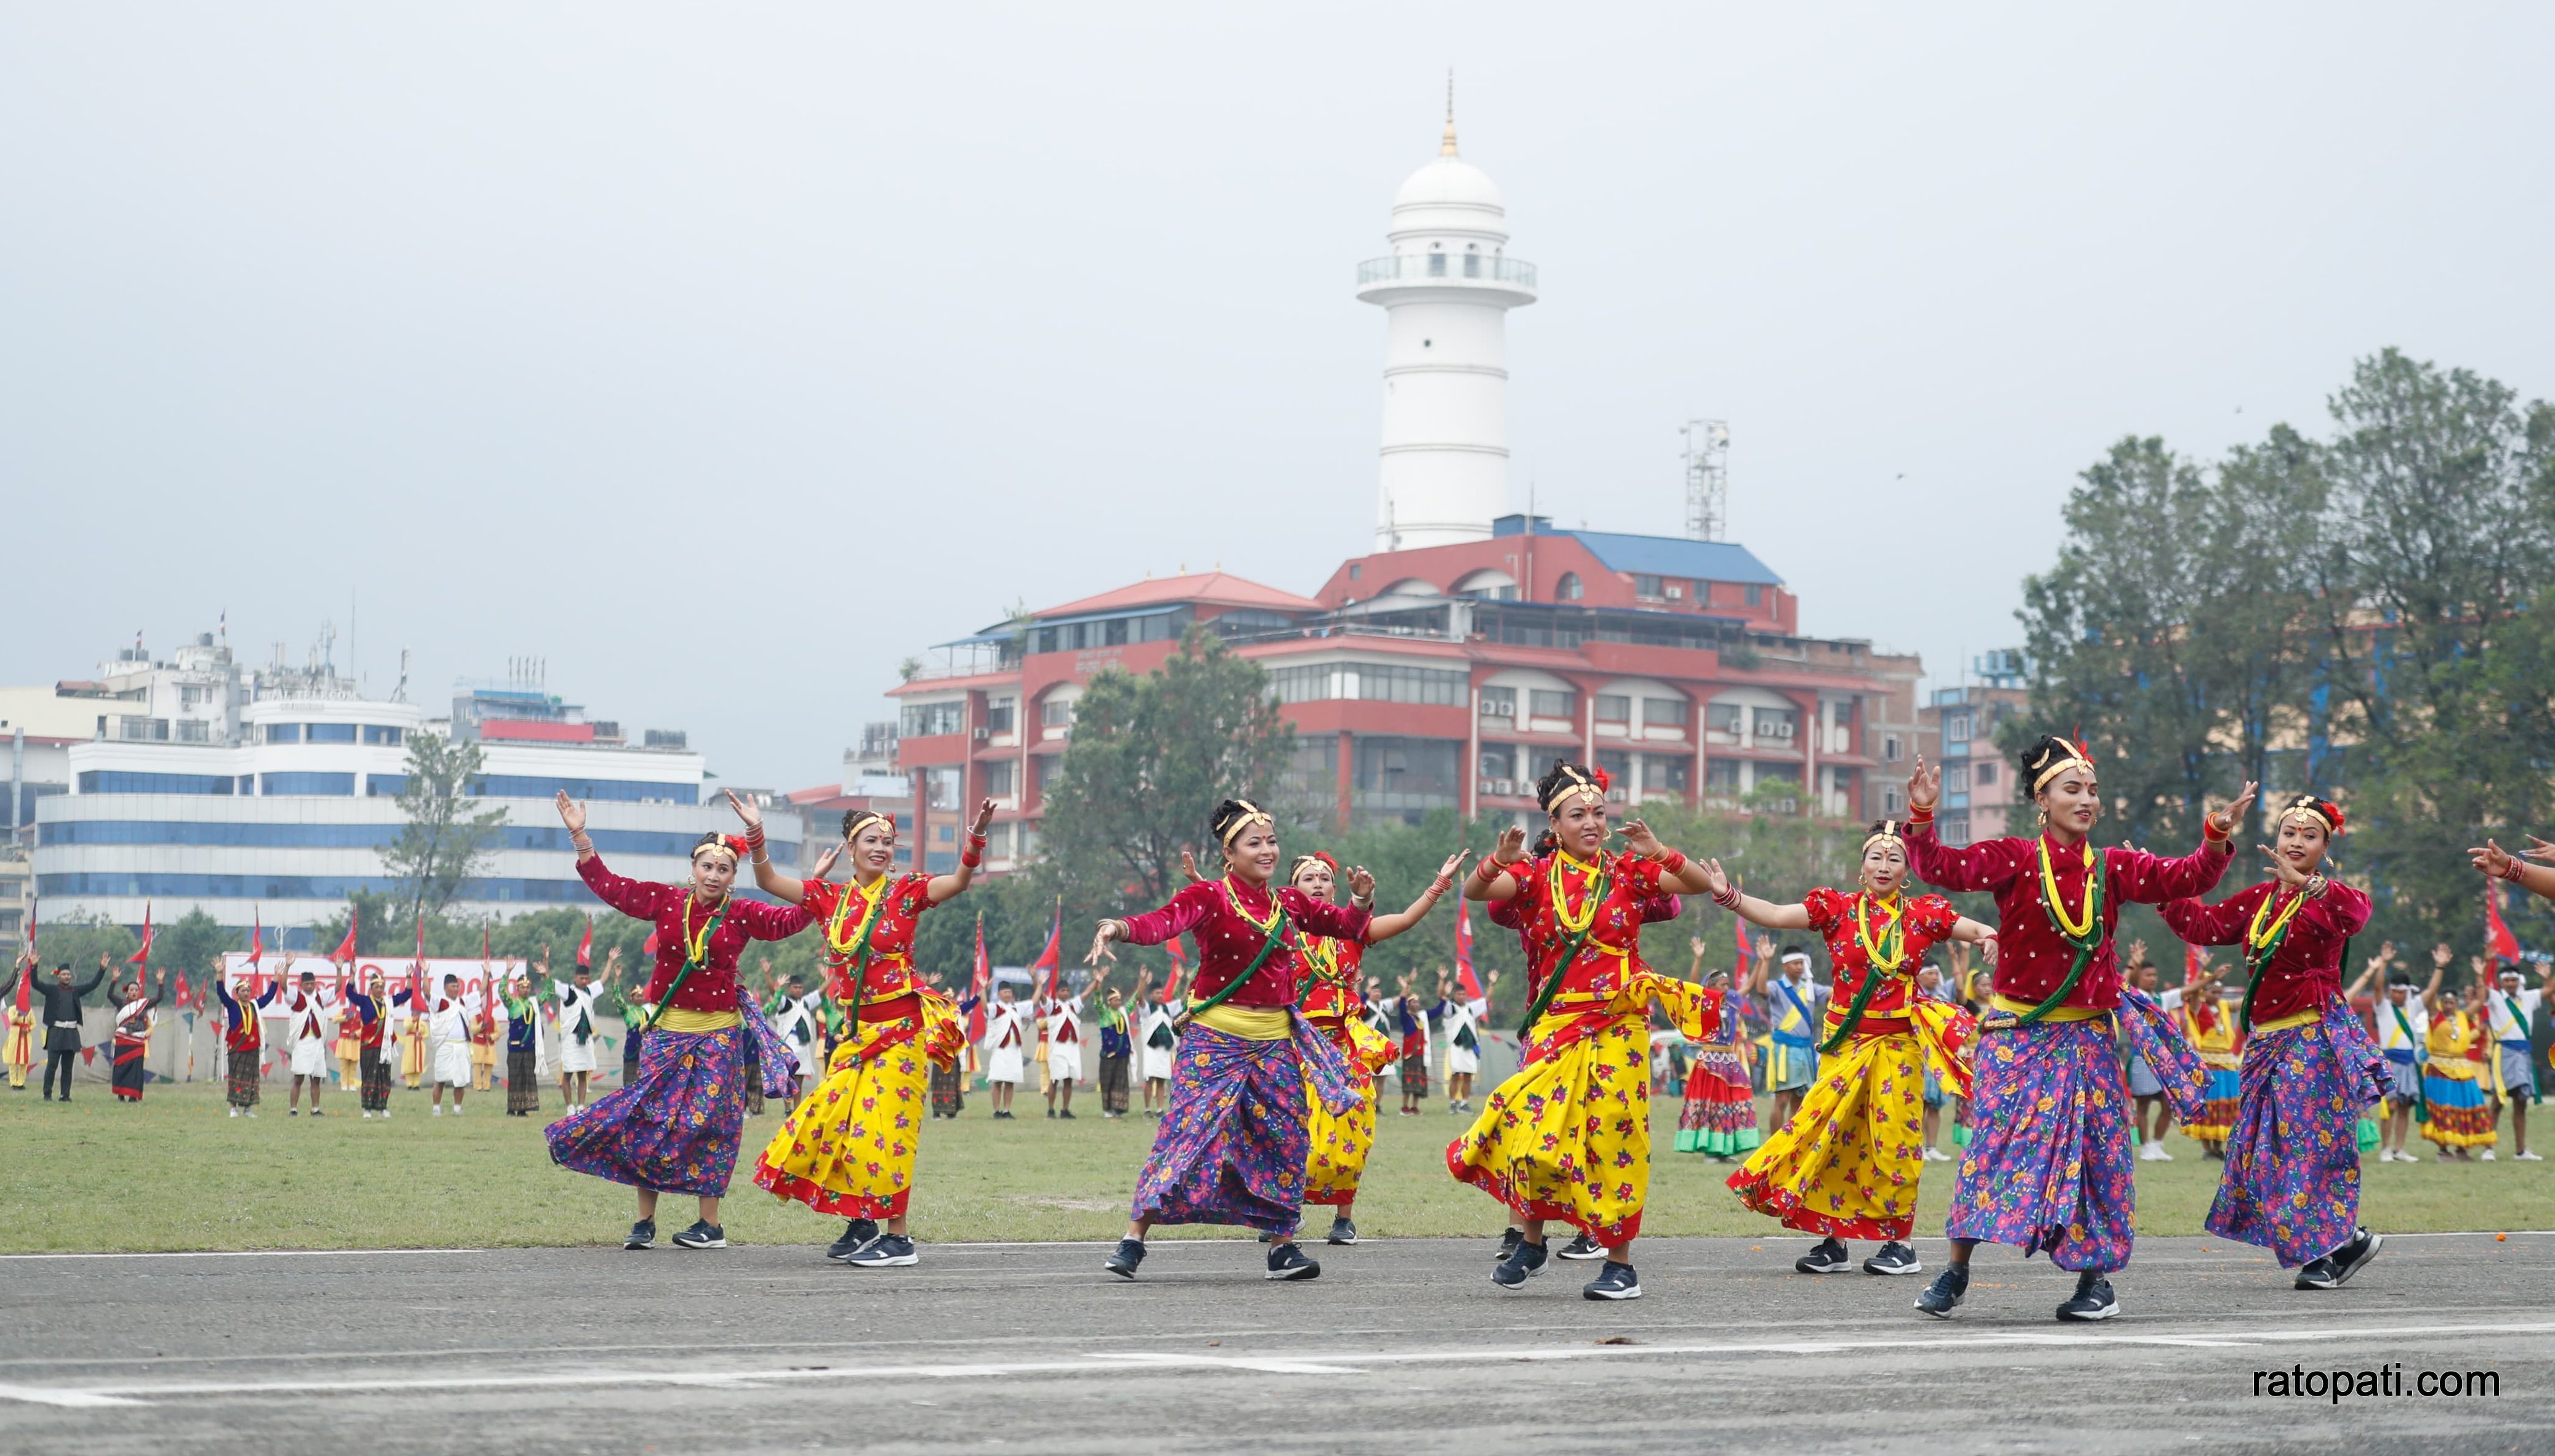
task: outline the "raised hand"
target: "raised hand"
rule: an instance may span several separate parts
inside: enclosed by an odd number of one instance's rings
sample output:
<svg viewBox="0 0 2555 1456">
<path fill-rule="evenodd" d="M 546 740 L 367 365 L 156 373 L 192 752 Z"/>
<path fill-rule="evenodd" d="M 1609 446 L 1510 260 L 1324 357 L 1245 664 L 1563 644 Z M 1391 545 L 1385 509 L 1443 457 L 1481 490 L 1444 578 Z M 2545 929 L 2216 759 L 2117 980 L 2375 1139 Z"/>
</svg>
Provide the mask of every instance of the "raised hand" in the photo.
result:
<svg viewBox="0 0 2555 1456">
<path fill-rule="evenodd" d="M 2489 838 L 2484 846 L 2471 848 L 2468 852 L 2474 868 L 2494 879 L 2508 879 L 2512 866 L 2512 857 L 2493 840 Z"/>
<path fill-rule="evenodd" d="M 1706 859 L 1700 863 L 1708 883 L 1707 893 L 1717 898 L 1725 896 L 1730 892 L 1731 880 L 1717 859 Z M 1693 945 L 1698 954 L 1703 950 L 1703 943 L 1698 936 Z"/>
<path fill-rule="evenodd" d="M 1201 883 L 1207 878 L 1199 872 L 1192 847 L 1183 846 L 1180 856 L 1180 871 L 1186 881 L 1191 884 Z"/>
<path fill-rule="evenodd" d="M 2440 943 L 2435 946 L 2432 957 L 2435 970 L 2444 971 L 2454 961 L 2454 951 L 2448 943 Z"/>
<path fill-rule="evenodd" d="M 563 823 L 571 835 L 579 835 L 585 831 L 587 819 L 586 807 L 569 796 L 563 789 L 555 793 L 555 804 Z"/>
<path fill-rule="evenodd" d="M 1625 820 L 1620 830 L 1629 851 L 1643 857 L 1656 857 L 1662 850 L 1663 846 L 1643 819 L 1636 817 Z"/>
<path fill-rule="evenodd" d="M 1932 809 L 1940 798 L 1941 769 L 1928 766 L 1920 753 L 1915 759 L 1907 784 L 1908 804 L 1911 810 L 1924 811 Z"/>
<path fill-rule="evenodd" d="M 2284 887 L 2294 890 L 2302 887 L 2307 883 L 2309 876 L 2286 858 L 2278 854 L 2269 845 L 2256 845 L 2269 863 L 2273 873 Z"/>
<path fill-rule="evenodd" d="M 1347 875 L 1347 885 L 1352 898 L 1359 901 L 1370 901 L 1375 891 L 1375 878 L 1365 866 L 1351 867 Z"/>
<path fill-rule="evenodd" d="M 725 796 L 730 806 L 750 831 L 760 826 L 762 821 L 759 808 L 741 797 L 732 789 L 723 789 Z"/>
<path fill-rule="evenodd" d="M 824 880 L 843 852 L 845 847 L 841 842 L 829 846 L 821 856 L 809 878 L 815 880 Z"/>
<path fill-rule="evenodd" d="M 982 838 L 987 835 L 991 821 L 996 809 L 996 801 L 991 797 L 986 797 L 981 800 L 969 833 L 972 838 Z"/>
<path fill-rule="evenodd" d="M 2519 857 L 2538 863 L 2555 863 L 2555 842 L 2551 842 L 2529 834 L 2530 847 L 2522 851 Z"/>
<path fill-rule="evenodd" d="M 1492 857 L 1501 866 L 1513 866 L 1524 860 L 1526 837 L 1523 827 L 1513 824 L 1503 829 Z"/>
<path fill-rule="evenodd" d="M 2207 817 L 2221 839 L 2230 836 L 2243 821 L 2258 794 L 2258 785 L 2251 781 L 2247 781 L 2239 795 L 2221 810 L 2212 811 Z"/>
<path fill-rule="evenodd" d="M 1114 963 L 1115 959 L 1112 943 L 1123 936 L 1124 928 L 1123 921 L 1103 918 L 1096 927 L 1092 945 L 1084 961 L 1085 966 L 1097 968 L 1105 963 Z"/>
</svg>

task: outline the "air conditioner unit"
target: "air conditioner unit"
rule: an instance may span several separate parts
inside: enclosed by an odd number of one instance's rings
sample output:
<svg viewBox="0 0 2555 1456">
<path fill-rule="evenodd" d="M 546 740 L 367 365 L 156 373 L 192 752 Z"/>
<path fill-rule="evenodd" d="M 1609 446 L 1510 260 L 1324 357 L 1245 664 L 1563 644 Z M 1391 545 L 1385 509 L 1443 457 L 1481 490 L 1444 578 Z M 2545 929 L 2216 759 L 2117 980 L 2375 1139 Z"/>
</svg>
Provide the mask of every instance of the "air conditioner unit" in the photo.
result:
<svg viewBox="0 0 2555 1456">
<path fill-rule="evenodd" d="M 1684 595 L 1684 587 L 1679 584 L 1670 584 L 1665 587 L 1665 597 L 1670 600 L 1681 600 Z"/>
<path fill-rule="evenodd" d="M 1512 780 L 1502 779 L 1497 782 L 1497 792 L 1502 795 L 1514 795 L 1517 791 L 1515 784 Z"/>
<path fill-rule="evenodd" d="M 977 726 L 973 731 L 973 737 L 975 741 L 982 742 L 989 740 L 992 731 L 986 726 Z"/>
<path fill-rule="evenodd" d="M 1789 722 L 1777 722 L 1769 727 L 1764 735 L 1783 740 L 1791 740 L 1795 735 L 1795 725 Z"/>
</svg>

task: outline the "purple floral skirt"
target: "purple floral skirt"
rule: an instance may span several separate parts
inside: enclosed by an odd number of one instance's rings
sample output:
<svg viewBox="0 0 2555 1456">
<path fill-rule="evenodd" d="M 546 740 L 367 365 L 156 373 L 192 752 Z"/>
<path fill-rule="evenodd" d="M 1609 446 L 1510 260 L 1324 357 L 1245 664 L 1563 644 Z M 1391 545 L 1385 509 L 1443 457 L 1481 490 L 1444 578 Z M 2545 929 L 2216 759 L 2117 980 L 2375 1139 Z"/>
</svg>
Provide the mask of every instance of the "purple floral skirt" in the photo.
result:
<svg viewBox="0 0 2555 1456">
<path fill-rule="evenodd" d="M 1976 1045 L 1970 1120 L 1973 1135 L 1962 1156 L 1946 1231 L 1950 1239 L 2019 1245 L 2026 1256 L 2044 1251 L 2061 1270 L 2111 1272 L 2127 1267 L 2134 1242 L 2134 1192 L 2126 1083 L 2115 1036 L 2124 1034 L 2154 1071 L 2179 1115 L 2192 1116 L 2201 1108 L 2206 1069 L 2151 1000 L 2127 989 L 2115 1018 L 1982 1029 Z"/>
<path fill-rule="evenodd" d="M 2369 1105 L 2382 1097 L 2390 1082 L 2385 1061 L 2356 1018 L 2336 1000 L 2327 1005 L 2321 1022 L 2251 1036 L 2243 1051 L 2241 1100 L 2225 1147 L 2222 1182 L 2204 1225 L 2211 1234 L 2270 1249 L 2284 1268 L 2294 1268 L 2338 1250 L 2355 1235 L 2361 1183 L 2357 1123 Z"/>
<path fill-rule="evenodd" d="M 1329 1105 L 1346 1110 L 1360 1097 L 1337 1050 L 1297 1016 L 1291 1038 L 1252 1040 L 1192 1024 L 1180 1039 L 1165 1112 L 1132 1203 L 1135 1219 L 1159 1224 L 1225 1224 L 1250 1226 L 1284 1238 L 1297 1228 L 1308 1153 L 1307 1084 Z"/>
<path fill-rule="evenodd" d="M 562 1167 L 640 1188 L 703 1197 L 724 1196 L 738 1156 L 747 1069 L 742 1046 L 750 1029 L 744 1026 L 703 1033 L 672 1032 L 661 1027 L 646 1033 L 637 1080 L 552 1123 L 545 1130 L 552 1159 Z"/>
</svg>

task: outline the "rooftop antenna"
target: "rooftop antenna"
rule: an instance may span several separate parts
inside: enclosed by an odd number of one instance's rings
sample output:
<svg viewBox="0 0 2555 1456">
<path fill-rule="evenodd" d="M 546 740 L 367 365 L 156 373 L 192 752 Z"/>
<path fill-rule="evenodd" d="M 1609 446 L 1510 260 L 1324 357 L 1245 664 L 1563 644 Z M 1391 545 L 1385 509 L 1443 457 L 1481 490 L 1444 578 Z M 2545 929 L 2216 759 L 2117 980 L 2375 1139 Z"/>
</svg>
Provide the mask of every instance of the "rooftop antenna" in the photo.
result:
<svg viewBox="0 0 2555 1456">
<path fill-rule="evenodd" d="M 1447 94 L 1445 126 L 1441 142 L 1441 156 L 1457 156 L 1458 152 L 1454 116 L 1454 76 L 1450 65 L 1447 74 Z"/>
<path fill-rule="evenodd" d="M 1729 429 L 1726 421 L 1692 419 L 1679 428 L 1684 439 L 1685 533 L 1691 540 L 1721 542 L 1727 529 Z"/>
<path fill-rule="evenodd" d="M 389 700 L 395 702 L 404 702 L 410 673 L 411 650 L 403 646 L 400 653 L 400 669 L 399 680 Z"/>
</svg>

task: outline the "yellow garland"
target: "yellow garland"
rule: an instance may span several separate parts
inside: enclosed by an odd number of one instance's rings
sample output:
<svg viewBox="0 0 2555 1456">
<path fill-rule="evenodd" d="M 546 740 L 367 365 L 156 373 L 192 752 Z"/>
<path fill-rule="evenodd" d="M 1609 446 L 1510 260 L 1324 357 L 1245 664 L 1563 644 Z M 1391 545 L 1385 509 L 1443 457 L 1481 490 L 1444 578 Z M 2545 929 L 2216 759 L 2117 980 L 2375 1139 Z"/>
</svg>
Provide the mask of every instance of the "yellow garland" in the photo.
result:
<svg viewBox="0 0 2555 1456">
<path fill-rule="evenodd" d="M 1565 863 L 1581 872 L 1593 891 L 1599 867 L 1585 865 L 1565 850 L 1556 850 L 1548 875 L 1555 921 L 1564 932 L 1575 935 L 1587 930 L 1592 923 L 1600 908 L 1598 896 L 1589 895 L 1575 920 L 1569 908 L 1563 869 Z"/>
<path fill-rule="evenodd" d="M 2255 911 L 2248 931 L 2248 947 L 2257 953 L 2268 947 L 2304 904 L 2305 897 L 2301 895 L 2290 900 L 2282 910 L 2266 927 L 2264 923 L 2264 915 L 2278 900 L 2278 893 L 2266 896 Z"/>
<path fill-rule="evenodd" d="M 1856 910 L 1858 941 L 1866 956 L 1870 970 L 1885 974 L 1895 973 L 1906 961 L 1903 921 L 1903 907 L 1898 897 L 1892 896 L 1883 906 L 1887 915 L 1882 943 L 1877 945 L 1872 938 L 1869 913 L 1874 899 L 1868 894 L 1858 895 Z"/>
<path fill-rule="evenodd" d="M 1336 941 L 1327 936 L 1305 936 L 1299 946 L 1302 961 L 1316 978 L 1327 983 L 1337 984 L 1339 980 L 1339 951 Z"/>
<path fill-rule="evenodd" d="M 855 882 L 838 900 L 836 909 L 827 925 L 824 934 L 835 964 L 848 966 L 850 947 L 863 942 L 891 896 L 894 880 L 892 873 L 882 873 L 873 891 L 865 892 L 867 904 L 862 920 L 847 938 L 842 933 L 842 924 L 848 910 L 852 894 L 860 888 Z"/>
<path fill-rule="evenodd" d="M 687 963 L 707 967 L 707 942 L 714 926 L 719 921 L 719 910 L 723 910 L 727 897 L 723 895 L 719 906 L 703 923 L 697 935 L 691 930 L 691 908 L 695 899 L 688 895 L 684 899 L 680 929 L 680 935 Z"/>
<path fill-rule="evenodd" d="M 1242 905 L 1229 874 L 1219 880 L 1234 913 L 1266 936 L 1274 934 L 1282 914 L 1282 902 L 1278 901 L 1276 890 L 1272 889 L 1273 910 L 1265 920 L 1255 916 Z"/>
<path fill-rule="evenodd" d="M 2045 902 L 2054 923 L 2069 939 L 2081 941 L 2091 933 L 2099 914 L 2097 892 L 2093 881 L 2089 878 L 2081 923 L 2070 922 L 2055 876 L 2047 839 L 2043 837 L 2037 841 L 2040 873 Z M 2085 866 L 2090 873 L 2095 865 L 2095 852 L 2088 842 L 2083 848 Z"/>
</svg>

